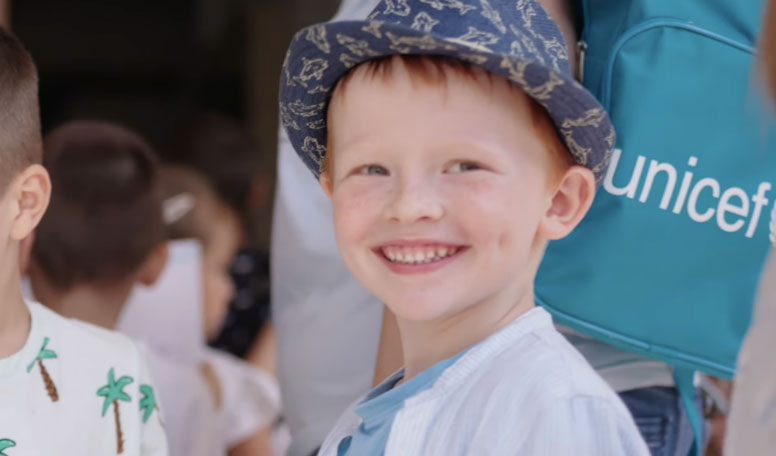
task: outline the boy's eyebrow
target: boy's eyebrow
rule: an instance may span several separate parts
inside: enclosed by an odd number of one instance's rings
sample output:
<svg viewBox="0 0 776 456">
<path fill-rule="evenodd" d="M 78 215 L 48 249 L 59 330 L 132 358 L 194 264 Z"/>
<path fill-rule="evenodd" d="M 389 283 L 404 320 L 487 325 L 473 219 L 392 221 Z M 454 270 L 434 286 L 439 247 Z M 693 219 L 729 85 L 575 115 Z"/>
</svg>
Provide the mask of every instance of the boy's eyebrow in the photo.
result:
<svg viewBox="0 0 776 456">
<path fill-rule="evenodd" d="M 433 153 L 444 153 L 451 151 L 462 153 L 481 153 L 487 156 L 497 156 L 498 153 L 487 138 L 476 140 L 462 138 L 460 139 L 450 139 L 436 143 L 428 150 Z M 339 157 L 346 151 L 362 151 L 366 150 L 379 153 L 382 148 L 384 150 L 388 148 L 384 143 L 368 139 L 360 139 L 362 140 L 351 141 L 344 146 L 338 145 L 336 153 Z M 365 162 L 372 161 L 379 159 L 379 156 L 370 154 L 370 157 L 364 159 Z M 453 159 L 473 159 L 471 156 L 465 157 L 461 156 Z M 519 149 L 520 144 L 516 144 L 514 149 Z M 333 153 L 330 149 L 328 153 Z"/>
<path fill-rule="evenodd" d="M 492 154 L 496 153 L 493 149 L 493 147 L 487 139 L 478 140 L 462 139 L 454 139 L 439 143 L 434 149 L 438 149 L 446 151 L 451 149 L 456 150 L 461 150 L 477 152 L 477 151 Z"/>
</svg>

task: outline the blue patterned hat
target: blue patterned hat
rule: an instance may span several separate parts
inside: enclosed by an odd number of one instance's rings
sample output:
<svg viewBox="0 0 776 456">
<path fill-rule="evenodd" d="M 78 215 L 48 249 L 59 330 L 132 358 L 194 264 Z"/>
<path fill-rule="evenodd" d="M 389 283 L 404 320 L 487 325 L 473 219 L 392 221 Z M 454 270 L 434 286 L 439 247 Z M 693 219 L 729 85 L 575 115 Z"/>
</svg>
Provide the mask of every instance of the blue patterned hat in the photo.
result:
<svg viewBox="0 0 776 456">
<path fill-rule="evenodd" d="M 368 60 L 395 55 L 432 55 L 448 57 L 467 62 L 510 80 L 546 109 L 576 162 L 591 169 L 599 183 L 604 175 L 615 140 L 614 130 L 604 109 L 594 97 L 572 77 L 564 39 L 558 27 L 541 6 L 534 0 L 382 0 L 366 20 L 333 22 L 310 26 L 299 31 L 292 40 L 282 70 L 280 90 L 280 109 L 281 121 L 296 151 L 317 179 L 320 175 L 322 160 L 326 152 L 327 132 L 326 113 L 331 95 L 338 80 L 356 66 Z"/>
</svg>

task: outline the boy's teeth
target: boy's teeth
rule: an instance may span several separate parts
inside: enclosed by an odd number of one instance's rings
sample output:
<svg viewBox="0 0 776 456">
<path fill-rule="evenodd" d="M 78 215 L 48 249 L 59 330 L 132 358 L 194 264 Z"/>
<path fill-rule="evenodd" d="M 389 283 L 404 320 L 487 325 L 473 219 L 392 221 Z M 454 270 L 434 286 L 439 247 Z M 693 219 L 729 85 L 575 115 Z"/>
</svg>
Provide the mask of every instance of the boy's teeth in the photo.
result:
<svg viewBox="0 0 776 456">
<path fill-rule="evenodd" d="M 383 253 L 390 261 L 405 264 L 422 264 L 440 260 L 457 252 L 457 248 L 453 247 L 439 246 L 403 247 L 388 246 L 382 249 Z"/>
</svg>

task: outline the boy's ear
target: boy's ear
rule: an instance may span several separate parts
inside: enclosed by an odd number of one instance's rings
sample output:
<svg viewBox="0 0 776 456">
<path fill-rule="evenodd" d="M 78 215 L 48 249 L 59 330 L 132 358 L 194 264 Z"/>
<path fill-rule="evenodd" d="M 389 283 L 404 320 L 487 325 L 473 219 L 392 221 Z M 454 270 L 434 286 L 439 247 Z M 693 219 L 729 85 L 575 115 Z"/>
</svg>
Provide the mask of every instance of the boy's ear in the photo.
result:
<svg viewBox="0 0 776 456">
<path fill-rule="evenodd" d="M 540 225 L 540 231 L 546 239 L 551 240 L 561 239 L 571 233 L 588 211 L 593 201 L 595 193 L 595 177 L 590 169 L 575 164 L 564 173 L 552 198 L 551 203 Z"/>
<path fill-rule="evenodd" d="M 137 282 L 147 287 L 151 287 L 158 281 L 167 263 L 169 256 L 169 246 L 168 242 L 161 242 L 153 249 L 151 253 L 142 265 L 138 273 Z"/>
<path fill-rule="evenodd" d="M 12 239 L 20 241 L 27 237 L 37 226 L 44 214 L 49 204 L 51 193 L 51 183 L 49 175 L 45 168 L 37 163 L 28 167 L 17 176 L 11 183 L 9 190 L 14 201 L 16 210 L 10 233 Z"/>
<path fill-rule="evenodd" d="M 320 176 L 320 183 L 322 188 L 329 198 L 332 198 L 333 192 L 333 182 L 329 170 L 324 170 Z"/>
</svg>

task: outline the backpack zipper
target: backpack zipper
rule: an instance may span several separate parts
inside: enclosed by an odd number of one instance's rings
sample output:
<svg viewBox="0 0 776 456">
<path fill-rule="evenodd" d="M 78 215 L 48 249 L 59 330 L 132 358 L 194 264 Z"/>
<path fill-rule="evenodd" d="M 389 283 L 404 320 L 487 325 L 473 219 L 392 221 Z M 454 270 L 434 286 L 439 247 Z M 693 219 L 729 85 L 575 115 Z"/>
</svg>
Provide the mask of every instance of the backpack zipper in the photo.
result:
<svg viewBox="0 0 776 456">
<path fill-rule="evenodd" d="M 577 67 L 575 76 L 577 80 L 582 84 L 584 80 L 584 68 L 586 55 L 588 46 L 586 41 L 583 39 L 577 42 L 576 52 L 577 54 Z"/>
<path fill-rule="evenodd" d="M 756 50 L 753 46 L 739 42 L 714 32 L 699 27 L 691 21 L 687 21 L 671 18 L 653 18 L 638 24 L 629 29 L 617 39 L 608 58 L 605 71 L 601 83 L 601 103 L 607 111 L 610 109 L 611 95 L 611 81 L 616 59 L 621 49 L 625 44 L 629 40 L 640 34 L 655 28 L 674 28 L 691 32 L 720 42 L 745 52 L 756 54 Z"/>
</svg>

